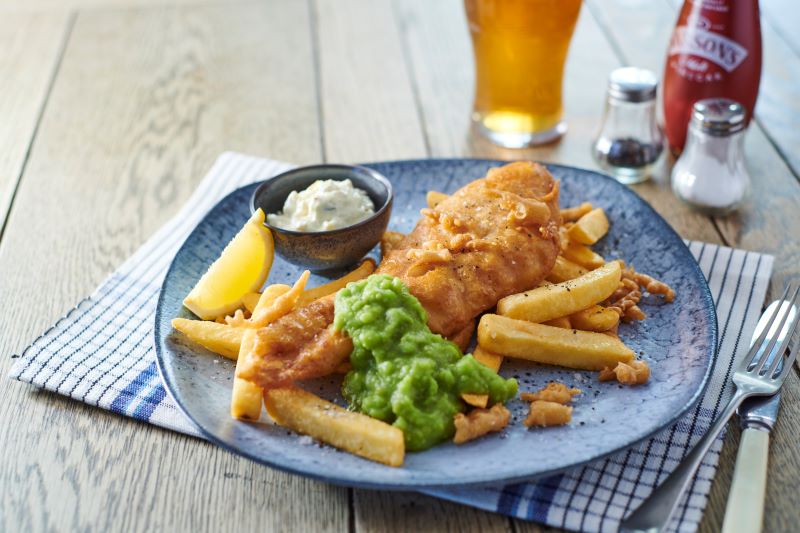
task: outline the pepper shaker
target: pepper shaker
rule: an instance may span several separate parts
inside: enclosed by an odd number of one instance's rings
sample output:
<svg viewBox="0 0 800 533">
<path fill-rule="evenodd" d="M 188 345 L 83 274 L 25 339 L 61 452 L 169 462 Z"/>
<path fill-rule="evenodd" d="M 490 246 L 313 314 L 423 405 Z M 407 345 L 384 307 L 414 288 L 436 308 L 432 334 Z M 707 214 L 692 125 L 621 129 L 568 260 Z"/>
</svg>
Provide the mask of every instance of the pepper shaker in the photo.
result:
<svg viewBox="0 0 800 533">
<path fill-rule="evenodd" d="M 607 96 L 600 131 L 593 145 L 593 155 L 600 167 L 621 182 L 627 184 L 637 183 L 648 179 L 664 148 L 664 137 L 656 119 L 656 94 L 658 83 L 655 74 L 649 70 L 633 67 L 614 69 L 609 78 Z"/>
<path fill-rule="evenodd" d="M 744 107 L 736 101 L 720 98 L 699 100 L 693 106 L 691 119 L 687 130 L 687 141 L 684 151 L 672 169 L 672 187 L 675 194 L 696 209 L 712 214 L 725 214 L 735 209 L 742 201 L 749 187 L 750 178 L 744 162 L 743 145 L 746 113 Z"/>
</svg>

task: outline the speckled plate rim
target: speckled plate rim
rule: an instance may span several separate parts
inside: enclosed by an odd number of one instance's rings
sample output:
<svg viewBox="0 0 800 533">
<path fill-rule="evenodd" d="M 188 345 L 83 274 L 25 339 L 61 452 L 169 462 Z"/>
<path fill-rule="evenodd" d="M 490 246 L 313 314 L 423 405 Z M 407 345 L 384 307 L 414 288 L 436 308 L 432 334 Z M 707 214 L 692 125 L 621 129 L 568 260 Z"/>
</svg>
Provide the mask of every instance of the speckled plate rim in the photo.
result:
<svg viewBox="0 0 800 533">
<path fill-rule="evenodd" d="M 388 490 L 441 489 L 470 486 L 487 486 L 526 482 L 559 474 L 611 456 L 630 448 L 652 437 L 674 424 L 695 406 L 706 390 L 717 361 L 718 331 L 718 319 L 712 295 L 705 276 L 683 240 L 667 221 L 647 202 L 634 191 L 609 176 L 593 170 L 553 163 L 539 162 L 549 168 L 557 168 L 589 174 L 631 194 L 641 203 L 641 207 L 663 225 L 666 234 L 690 259 L 688 263 L 696 275 L 709 320 L 712 350 L 703 376 L 695 392 L 675 414 L 661 425 L 633 437 L 626 443 L 581 461 L 539 472 L 487 479 L 483 476 L 465 481 L 463 477 L 454 482 L 445 480 L 441 483 L 420 482 L 412 478 L 401 483 L 372 482 L 362 479 L 334 477 L 306 468 L 297 467 L 290 461 L 277 456 L 271 460 L 263 458 L 231 444 L 217 436 L 192 416 L 190 408 L 184 403 L 180 394 L 176 394 L 176 385 L 165 370 L 164 351 L 162 345 L 164 336 L 160 335 L 160 327 L 164 296 L 164 286 L 177 265 L 175 259 L 170 264 L 160 290 L 154 320 L 154 341 L 158 371 L 167 392 L 181 410 L 199 430 L 204 438 L 226 450 L 256 462 L 282 471 L 341 486 L 356 488 Z M 426 164 L 432 162 L 443 164 L 506 164 L 507 160 L 476 158 L 429 158 L 380 161 L 358 164 L 367 167 L 401 164 Z M 176 259 L 203 223 L 205 216 L 192 231 L 176 253 Z M 249 184 L 234 190 L 218 201 L 215 206 L 225 202 L 242 189 L 253 186 Z"/>
</svg>

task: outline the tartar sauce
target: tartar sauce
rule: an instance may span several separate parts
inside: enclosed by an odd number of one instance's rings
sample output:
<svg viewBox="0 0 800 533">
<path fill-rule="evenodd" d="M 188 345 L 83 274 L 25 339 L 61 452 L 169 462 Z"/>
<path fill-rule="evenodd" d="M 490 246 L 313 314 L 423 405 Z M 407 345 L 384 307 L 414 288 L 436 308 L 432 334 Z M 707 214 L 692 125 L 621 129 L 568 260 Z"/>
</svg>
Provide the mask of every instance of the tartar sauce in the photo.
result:
<svg viewBox="0 0 800 533">
<path fill-rule="evenodd" d="M 282 212 L 267 215 L 269 225 L 291 230 L 311 232 L 333 230 L 352 225 L 374 214 L 374 206 L 366 192 L 353 186 L 350 180 L 317 180 L 302 192 L 292 191 L 286 199 Z"/>
</svg>

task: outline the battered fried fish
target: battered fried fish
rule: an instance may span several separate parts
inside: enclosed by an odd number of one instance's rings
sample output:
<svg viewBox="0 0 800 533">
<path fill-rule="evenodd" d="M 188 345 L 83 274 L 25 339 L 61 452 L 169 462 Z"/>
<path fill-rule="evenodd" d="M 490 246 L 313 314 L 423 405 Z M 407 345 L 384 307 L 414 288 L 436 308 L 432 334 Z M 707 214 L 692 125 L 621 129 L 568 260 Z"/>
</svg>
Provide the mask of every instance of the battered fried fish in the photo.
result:
<svg viewBox="0 0 800 533">
<path fill-rule="evenodd" d="M 535 287 L 550 273 L 559 250 L 559 226 L 558 184 L 543 166 L 529 162 L 516 162 L 489 171 L 486 177 L 470 183 L 431 209 L 423 209 L 421 218 L 414 230 L 393 247 L 383 259 L 376 272 L 399 277 L 428 312 L 428 324 L 433 332 L 451 338 L 470 326 L 475 317 L 494 306 L 500 298 Z M 330 374 L 352 351 L 351 339 L 333 330 L 334 297 L 329 295 L 285 316 L 259 331 L 253 351 L 237 366 L 237 376 L 256 383 L 266 389 L 290 382 Z"/>
</svg>

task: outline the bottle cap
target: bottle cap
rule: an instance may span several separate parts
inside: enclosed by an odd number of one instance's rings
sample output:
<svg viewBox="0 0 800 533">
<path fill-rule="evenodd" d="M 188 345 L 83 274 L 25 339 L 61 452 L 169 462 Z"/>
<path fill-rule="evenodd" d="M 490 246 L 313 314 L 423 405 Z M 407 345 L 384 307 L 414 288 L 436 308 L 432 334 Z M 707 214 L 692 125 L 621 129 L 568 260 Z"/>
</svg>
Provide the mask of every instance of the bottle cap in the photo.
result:
<svg viewBox="0 0 800 533">
<path fill-rule="evenodd" d="M 705 133 L 715 136 L 727 136 L 743 130 L 745 126 L 745 109 L 741 104 L 733 100 L 722 98 L 709 98 L 697 102 L 693 105 L 692 116 L 692 125 Z"/>
<path fill-rule="evenodd" d="M 608 93 L 610 97 L 620 101 L 633 103 L 649 101 L 655 99 L 658 81 L 654 73 L 650 70 L 634 67 L 625 67 L 616 69 L 612 72 L 609 78 Z"/>
</svg>

